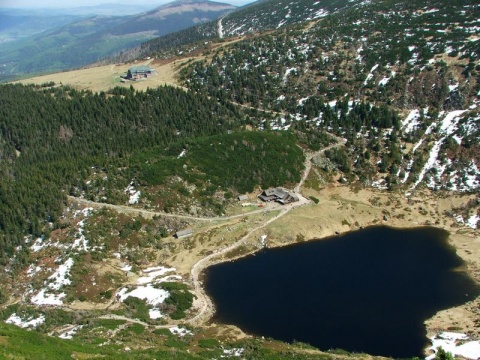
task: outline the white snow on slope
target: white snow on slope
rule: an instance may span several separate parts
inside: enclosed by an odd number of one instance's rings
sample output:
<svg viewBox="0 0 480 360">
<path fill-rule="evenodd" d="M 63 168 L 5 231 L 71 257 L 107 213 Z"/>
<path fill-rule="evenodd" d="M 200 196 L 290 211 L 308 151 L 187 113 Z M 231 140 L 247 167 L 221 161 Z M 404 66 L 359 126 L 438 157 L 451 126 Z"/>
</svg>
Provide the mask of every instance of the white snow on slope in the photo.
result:
<svg viewBox="0 0 480 360">
<path fill-rule="evenodd" d="M 88 242 L 83 233 L 85 224 L 85 218 L 77 223 L 77 231 L 74 236 L 75 240 L 71 244 L 65 243 L 56 242 L 52 242 L 51 239 L 45 239 L 43 236 L 36 239 L 34 243 L 29 248 L 34 252 L 38 252 L 47 248 L 52 247 L 66 251 L 75 249 L 76 250 L 89 251 Z M 93 208 L 89 207 L 81 210 L 76 210 L 72 216 L 76 218 L 80 216 L 87 218 L 93 212 Z"/>
<path fill-rule="evenodd" d="M 48 284 L 49 289 L 58 290 L 64 286 L 72 284 L 70 278 L 69 280 L 70 271 L 74 263 L 73 259 L 69 258 L 65 263 L 60 265 L 54 274 L 49 277 L 48 279 L 53 281 Z"/>
<path fill-rule="evenodd" d="M 72 339 L 73 337 L 77 332 L 79 330 L 84 326 L 82 325 L 78 325 L 63 333 L 59 335 L 59 338 L 66 339 Z"/>
<path fill-rule="evenodd" d="M 13 324 L 18 326 L 22 328 L 33 328 L 38 326 L 44 323 L 45 321 L 45 317 L 42 313 L 38 318 L 29 317 L 28 319 L 23 319 L 15 313 L 14 313 L 10 315 L 10 316 L 5 322 L 9 324 Z"/>
<path fill-rule="evenodd" d="M 461 356 L 467 359 L 480 359 L 480 341 L 475 341 L 465 342 L 469 338 L 465 334 L 449 332 L 444 332 L 440 334 L 431 338 L 432 345 L 429 349 L 436 352 L 439 347 L 455 356 Z M 435 353 L 425 358 L 428 360 L 433 360 L 435 357 Z"/>
<path fill-rule="evenodd" d="M 221 40 L 224 36 L 224 34 L 222 22 L 222 18 L 221 17 L 218 21 L 218 35 Z"/>
<path fill-rule="evenodd" d="M 221 355 L 222 358 L 229 357 L 240 357 L 244 354 L 245 350 L 244 348 L 234 348 L 230 349 L 223 349 L 223 355 Z"/>
<path fill-rule="evenodd" d="M 124 189 L 124 191 L 129 197 L 128 204 L 132 205 L 138 203 L 140 198 L 141 192 L 136 190 L 134 186 L 133 182 L 131 182 L 128 187 Z"/>
<path fill-rule="evenodd" d="M 363 84 L 365 86 L 367 85 L 369 81 L 373 78 L 373 72 L 378 68 L 379 64 L 377 64 L 372 67 Z"/>
<path fill-rule="evenodd" d="M 148 304 L 153 306 L 153 308 L 149 310 L 149 315 L 151 319 L 157 319 L 165 317 L 158 308 L 158 305 L 162 304 L 170 295 L 168 291 L 160 288 L 156 288 L 152 283 L 156 284 L 169 281 L 177 281 L 182 279 L 181 276 L 173 274 L 160 278 L 159 277 L 177 270 L 174 268 L 169 268 L 161 266 L 147 268 L 142 271 L 145 275 L 137 279 L 137 287 L 130 291 L 126 288 L 122 288 L 117 294 L 118 300 L 123 301 L 129 297 L 134 297 L 145 300 Z"/>
<path fill-rule="evenodd" d="M 56 294 L 46 293 L 46 289 L 42 289 L 39 293 L 31 298 L 31 303 L 37 305 L 60 305 L 64 304 L 62 299 L 67 295 L 64 293 Z"/>
<path fill-rule="evenodd" d="M 72 245 L 72 249 L 77 249 L 85 251 L 89 250 L 88 242 L 89 243 L 84 234 L 85 219 L 77 223 L 77 232 L 75 235 L 76 239 L 74 241 Z M 87 208 L 83 210 L 83 212 L 85 217 L 89 215 L 93 209 L 94 208 Z"/>
<path fill-rule="evenodd" d="M 413 109 L 415 110 L 412 110 L 404 121 L 402 121 L 401 128 L 404 132 L 405 133 L 410 133 L 415 127 L 415 126 L 419 125 L 418 119 L 420 118 L 420 111 L 417 109 Z"/>
<path fill-rule="evenodd" d="M 167 273 L 176 271 L 176 269 L 174 268 L 170 268 L 159 266 L 160 267 L 155 267 L 144 269 L 143 272 L 146 276 L 141 277 L 137 280 L 137 284 L 142 285 L 149 284 L 147 283 L 151 283 L 155 280 L 154 279 Z"/>
<path fill-rule="evenodd" d="M 383 86 L 387 85 L 390 80 L 390 77 L 385 77 L 381 79 L 378 84 L 379 86 Z"/>
<path fill-rule="evenodd" d="M 163 318 L 166 316 L 162 314 L 159 309 L 155 308 L 153 309 L 149 309 L 149 315 L 150 319 L 156 319 Z"/>
<path fill-rule="evenodd" d="M 423 179 L 427 171 L 434 166 L 437 160 L 440 149 L 447 136 L 451 135 L 455 130 L 456 130 L 460 115 L 466 111 L 464 110 L 458 110 L 447 113 L 443 119 L 440 126 L 439 135 L 443 137 L 436 141 L 431 150 L 427 161 L 421 171 L 417 180 L 411 189 L 415 189 Z"/>
<path fill-rule="evenodd" d="M 177 158 L 181 158 L 185 156 L 186 154 L 186 149 L 183 149 L 181 153 L 179 154 Z"/>
<path fill-rule="evenodd" d="M 172 326 L 174 327 L 170 327 L 169 330 L 172 334 L 177 335 L 182 337 L 186 335 L 193 335 L 193 333 L 189 330 L 185 328 L 177 326 Z"/>
<path fill-rule="evenodd" d="M 166 290 L 162 289 L 158 289 L 154 287 L 150 284 L 145 285 L 147 286 L 139 286 L 129 292 L 127 288 L 122 288 L 117 294 L 120 300 L 123 301 L 129 297 L 129 296 L 134 297 L 141 299 L 146 300 L 147 304 L 153 305 L 154 306 L 160 304 L 164 302 L 166 298 L 168 298 L 169 294 Z"/>
<path fill-rule="evenodd" d="M 71 284 L 70 275 L 70 271 L 74 263 L 73 258 L 68 258 L 65 263 L 61 264 L 57 269 L 54 274 L 49 277 L 45 283 L 45 287 L 41 289 L 39 293 L 31 298 L 31 303 L 38 305 L 62 305 L 63 303 L 62 299 L 67 295 L 63 292 L 59 294 L 56 293 L 64 286 Z M 51 290 L 54 290 L 53 294 Z"/>
<path fill-rule="evenodd" d="M 472 159 L 469 165 L 466 169 L 465 167 L 463 174 L 454 173 L 450 180 L 451 184 L 451 190 L 463 192 L 466 192 L 475 190 L 480 189 L 480 171 Z"/>
<path fill-rule="evenodd" d="M 283 81 L 284 83 L 286 82 L 289 75 L 297 71 L 298 70 L 294 67 L 292 68 L 287 68 L 283 77 Z"/>
<path fill-rule="evenodd" d="M 328 15 L 330 13 L 327 10 L 321 9 L 317 11 L 313 14 L 313 19 L 316 19 L 324 17 Z"/>
<path fill-rule="evenodd" d="M 476 215 L 472 215 L 467 221 L 466 223 L 469 227 L 473 229 L 477 229 L 477 225 L 480 219 L 480 216 Z"/>
</svg>

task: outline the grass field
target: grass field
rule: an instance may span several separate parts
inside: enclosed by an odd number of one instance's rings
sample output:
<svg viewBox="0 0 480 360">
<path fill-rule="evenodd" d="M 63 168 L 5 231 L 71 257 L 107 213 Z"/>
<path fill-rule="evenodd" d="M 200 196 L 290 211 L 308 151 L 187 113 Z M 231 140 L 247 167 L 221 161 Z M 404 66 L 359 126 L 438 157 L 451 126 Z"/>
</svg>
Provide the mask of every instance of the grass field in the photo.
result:
<svg viewBox="0 0 480 360">
<path fill-rule="evenodd" d="M 116 86 L 128 87 L 132 86 L 137 90 L 145 90 L 148 88 L 155 88 L 159 86 L 167 85 L 178 86 L 176 75 L 179 65 L 187 60 L 175 61 L 163 62 L 152 60 L 138 61 L 134 63 L 107 65 L 62 72 L 19 80 L 18 82 L 24 84 L 44 84 L 52 81 L 58 84 L 68 85 L 79 90 L 90 90 L 94 92 L 106 91 Z M 129 67 L 136 65 L 149 65 L 156 70 L 157 74 L 145 80 L 121 82 L 121 76 L 125 75 Z"/>
</svg>

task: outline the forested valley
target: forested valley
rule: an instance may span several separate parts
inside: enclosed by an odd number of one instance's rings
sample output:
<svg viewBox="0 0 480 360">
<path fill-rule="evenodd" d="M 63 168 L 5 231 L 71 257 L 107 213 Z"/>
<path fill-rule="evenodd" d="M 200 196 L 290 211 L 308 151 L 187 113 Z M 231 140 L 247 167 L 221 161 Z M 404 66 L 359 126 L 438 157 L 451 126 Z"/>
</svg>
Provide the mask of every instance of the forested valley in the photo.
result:
<svg viewBox="0 0 480 360">
<path fill-rule="evenodd" d="M 165 87 L 138 93 L 131 89 L 115 89 L 108 93 L 79 92 L 67 87 L 55 87 L 52 83 L 41 87 L 6 85 L 0 87 L 0 116 L 1 120 L 0 147 L 0 208 L 1 264 L 6 265 L 18 246 L 26 252 L 27 248 L 21 246 L 27 233 L 39 237 L 45 230 L 45 221 L 55 223 L 65 204 L 67 194 L 77 187 L 81 187 L 88 175 L 96 169 L 106 169 L 124 166 L 129 155 L 140 150 L 155 147 L 164 147 L 174 142 L 192 137 L 226 133 L 241 126 L 241 116 L 235 109 L 222 106 L 204 96 L 170 87 Z M 17 259 L 21 261 L 22 251 L 16 253 Z"/>
</svg>

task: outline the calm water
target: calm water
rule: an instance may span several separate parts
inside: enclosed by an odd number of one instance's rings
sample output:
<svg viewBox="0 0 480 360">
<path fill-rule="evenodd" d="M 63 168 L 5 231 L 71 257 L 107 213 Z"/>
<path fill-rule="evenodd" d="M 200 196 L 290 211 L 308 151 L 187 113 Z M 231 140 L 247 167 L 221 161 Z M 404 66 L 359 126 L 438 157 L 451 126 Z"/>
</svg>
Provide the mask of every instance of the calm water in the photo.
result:
<svg viewBox="0 0 480 360">
<path fill-rule="evenodd" d="M 216 305 L 216 321 L 236 325 L 246 332 L 289 342 L 296 340 L 307 343 L 324 350 L 341 348 L 349 351 L 396 357 L 423 356 L 423 350 L 429 344 L 423 322 L 440 310 L 469 301 L 479 294 L 479 287 L 461 271 L 452 271 L 462 265 L 462 261 L 447 243 L 448 232 L 429 227 L 404 230 L 399 230 L 386 227 L 374 227 L 336 237 L 281 248 L 265 250 L 237 261 L 216 265 L 206 270 L 205 283 L 206 289 Z"/>
</svg>

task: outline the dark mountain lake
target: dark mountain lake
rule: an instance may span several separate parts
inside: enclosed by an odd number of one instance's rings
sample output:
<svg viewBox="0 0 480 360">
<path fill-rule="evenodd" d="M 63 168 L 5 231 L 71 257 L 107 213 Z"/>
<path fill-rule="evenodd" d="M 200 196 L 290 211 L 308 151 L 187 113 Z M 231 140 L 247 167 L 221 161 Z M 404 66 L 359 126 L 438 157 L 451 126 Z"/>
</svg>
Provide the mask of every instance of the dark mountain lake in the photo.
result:
<svg viewBox="0 0 480 360">
<path fill-rule="evenodd" d="M 447 241 L 448 232 L 430 227 L 403 230 L 386 227 L 373 227 L 343 235 L 275 249 L 268 249 L 235 261 L 215 265 L 205 271 L 205 287 L 216 306 L 215 321 L 238 326 L 247 333 L 268 337 L 288 342 L 300 341 L 325 350 L 340 348 L 348 351 L 395 357 L 423 357 L 428 341 L 423 322 L 440 310 L 462 304 L 476 297 L 480 292 L 479 286 L 463 272 L 457 269 L 464 264 Z"/>
</svg>

